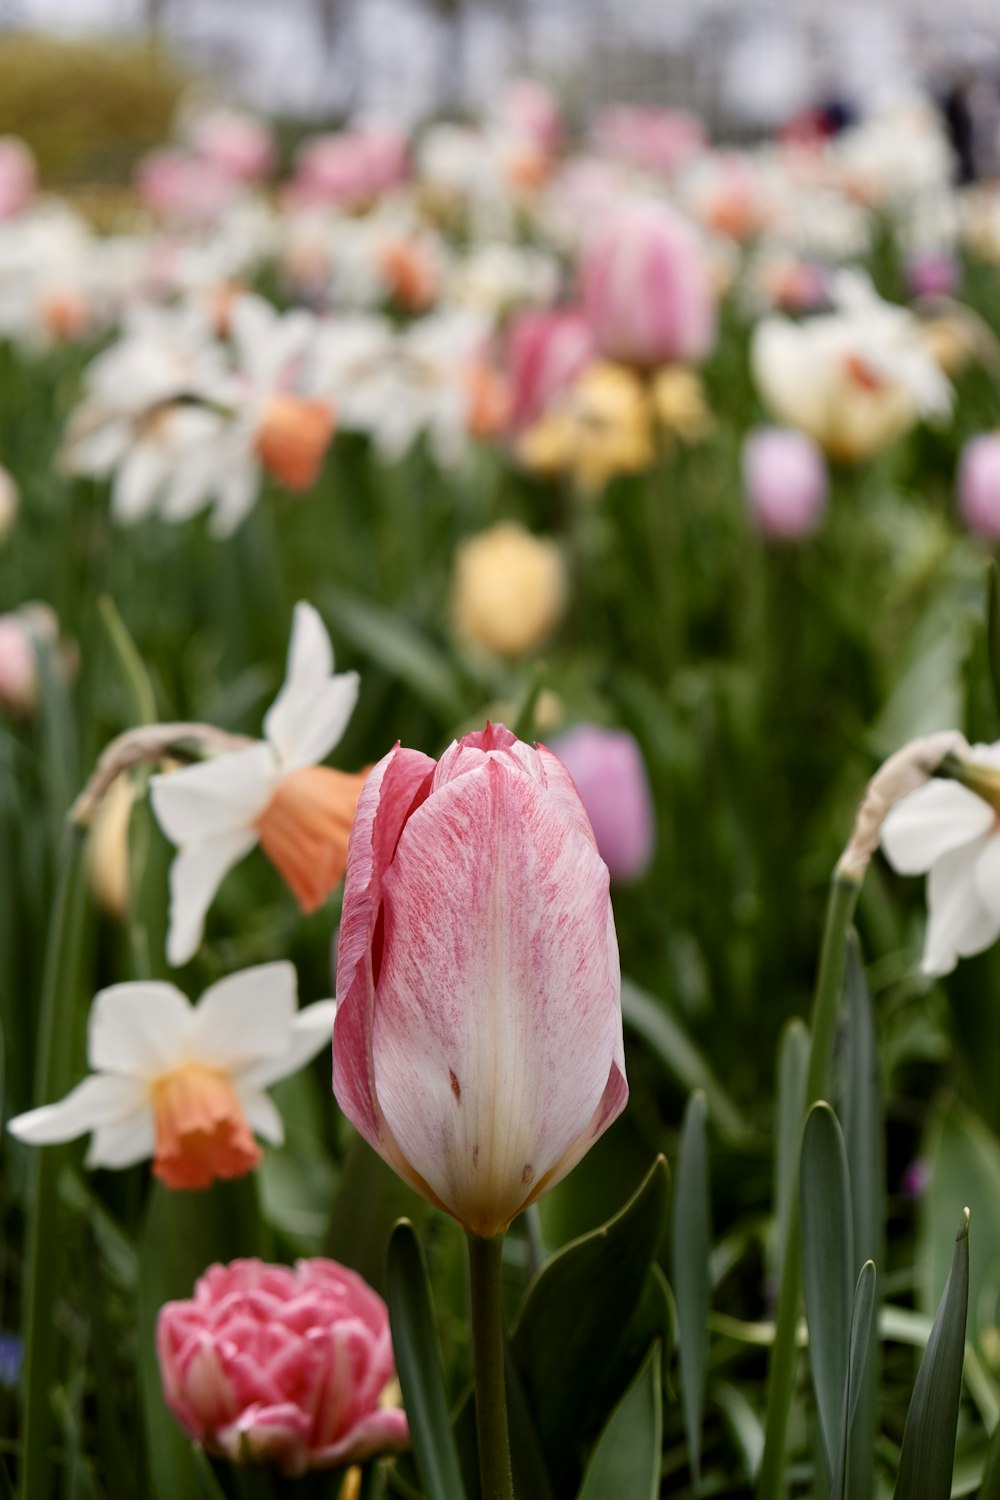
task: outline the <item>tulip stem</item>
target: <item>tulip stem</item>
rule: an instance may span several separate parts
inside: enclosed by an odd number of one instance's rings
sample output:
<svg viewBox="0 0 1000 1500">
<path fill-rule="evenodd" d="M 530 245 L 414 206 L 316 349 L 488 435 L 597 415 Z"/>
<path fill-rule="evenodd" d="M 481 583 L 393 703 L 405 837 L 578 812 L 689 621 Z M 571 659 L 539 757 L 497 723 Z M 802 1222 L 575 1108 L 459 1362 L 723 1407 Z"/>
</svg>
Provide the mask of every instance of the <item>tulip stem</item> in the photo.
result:
<svg viewBox="0 0 1000 1500">
<path fill-rule="evenodd" d="M 757 1485 L 757 1500 L 776 1500 L 785 1493 L 784 1474 L 785 1438 L 798 1361 L 796 1339 L 800 1305 L 801 1279 L 798 1174 L 796 1169 L 781 1265 L 782 1269 L 774 1342 L 771 1355 L 764 1447 Z M 803 1119 L 813 1104 L 828 1094 L 828 1077 L 843 991 L 848 937 L 862 880 L 837 871 L 831 886 L 821 949 L 812 1020 L 810 1056 Z"/>
<path fill-rule="evenodd" d="M 468 1233 L 472 1342 L 478 1446 L 483 1500 L 514 1500 L 508 1429 L 504 1365 L 505 1344 L 501 1296 L 502 1235 L 487 1239 Z"/>
</svg>

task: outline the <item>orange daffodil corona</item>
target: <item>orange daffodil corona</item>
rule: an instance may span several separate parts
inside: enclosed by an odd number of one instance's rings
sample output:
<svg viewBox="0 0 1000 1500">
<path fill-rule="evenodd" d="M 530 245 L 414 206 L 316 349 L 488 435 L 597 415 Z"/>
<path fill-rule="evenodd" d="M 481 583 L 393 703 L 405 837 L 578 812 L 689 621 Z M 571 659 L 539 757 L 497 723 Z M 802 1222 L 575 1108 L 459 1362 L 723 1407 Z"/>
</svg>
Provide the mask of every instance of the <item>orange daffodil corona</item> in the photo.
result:
<svg viewBox="0 0 1000 1500">
<path fill-rule="evenodd" d="M 88 1028 L 88 1061 L 93 1072 L 58 1103 L 45 1105 L 12 1119 L 8 1129 L 22 1142 L 39 1145 L 68 1141 L 90 1131 L 87 1167 L 124 1168 L 152 1156 L 154 1174 L 170 1189 L 200 1189 L 216 1180 L 240 1177 L 254 1168 L 262 1155 L 254 1135 L 278 1146 L 283 1142 L 283 1121 L 266 1088 L 298 1070 L 329 1043 L 337 1002 L 327 999 L 297 1011 L 295 969 L 289 962 L 277 962 L 242 971 L 210 987 L 195 1007 L 170 983 L 149 981 L 122 983 L 99 992 L 92 1005 Z"/>
<path fill-rule="evenodd" d="M 264 740 L 151 780 L 152 807 L 165 834 L 179 847 L 170 874 L 171 908 L 166 957 L 173 966 L 188 962 L 200 944 L 206 912 L 226 873 L 258 843 L 283 876 L 306 913 L 317 910 L 344 874 L 349 834 L 364 777 L 318 765 L 341 739 L 358 696 L 357 673 L 334 674 L 332 645 L 316 610 L 302 601 L 296 607 L 285 682 L 264 719 Z"/>
</svg>

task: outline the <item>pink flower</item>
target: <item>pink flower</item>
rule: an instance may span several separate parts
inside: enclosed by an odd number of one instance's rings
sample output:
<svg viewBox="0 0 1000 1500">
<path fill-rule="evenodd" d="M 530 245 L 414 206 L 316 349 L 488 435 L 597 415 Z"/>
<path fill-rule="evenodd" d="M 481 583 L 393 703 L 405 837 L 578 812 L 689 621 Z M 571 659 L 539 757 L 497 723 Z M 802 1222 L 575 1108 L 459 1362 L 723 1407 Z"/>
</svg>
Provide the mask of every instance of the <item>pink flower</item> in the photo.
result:
<svg viewBox="0 0 1000 1500">
<path fill-rule="evenodd" d="M 516 436 L 541 418 L 552 401 L 568 389 L 594 355 L 594 339 L 584 313 L 574 307 L 546 310 L 528 310 L 515 317 L 510 325 L 506 345 L 506 355 L 512 391 L 511 429 Z"/>
<path fill-rule="evenodd" d="M 593 130 L 593 142 L 603 153 L 653 174 L 670 177 L 706 149 L 708 138 L 705 129 L 695 117 L 683 111 L 636 105 L 614 105 L 602 111 L 596 119 Z"/>
<path fill-rule="evenodd" d="M 327 1259 L 299 1260 L 294 1269 L 247 1259 L 210 1267 L 197 1281 L 193 1299 L 168 1303 L 159 1312 L 156 1345 L 166 1402 L 188 1434 L 210 1452 L 240 1463 L 273 1463 L 288 1477 L 312 1469 L 340 1467 L 409 1444 L 405 1413 L 379 1406 L 380 1395 L 395 1373 L 387 1311 L 381 1299 L 357 1274 Z"/>
<path fill-rule="evenodd" d="M 959 508 L 965 524 L 973 534 L 992 540 L 1000 539 L 1000 434 L 985 433 L 968 440 L 963 450 L 958 468 L 957 485 Z"/>
<path fill-rule="evenodd" d="M 816 444 L 803 433 L 791 428 L 763 427 L 749 433 L 743 446 L 743 474 L 747 501 L 758 527 L 766 536 L 777 539 L 794 539 L 809 535 L 817 528 L 826 506 L 828 482 L 824 461 Z"/>
<path fill-rule="evenodd" d="M 960 266 L 955 256 L 947 250 L 925 250 L 912 255 L 906 262 L 906 281 L 909 294 L 914 297 L 953 297 L 958 290 L 961 274 Z"/>
<path fill-rule="evenodd" d="M 34 157 L 25 143 L 16 136 L 0 136 L 0 223 L 15 217 L 29 204 L 36 191 L 37 177 Z"/>
<path fill-rule="evenodd" d="M 605 866 L 570 776 L 550 750 L 521 743 L 503 726 L 489 726 L 452 744 L 439 761 L 397 745 L 372 771 L 361 795 L 349 851 L 337 972 L 339 1003 L 334 1034 L 334 1089 L 341 1107 L 369 1143 L 409 1183 L 478 1236 L 502 1234 L 515 1216 L 567 1174 L 626 1104 L 618 953 Z"/>
<path fill-rule="evenodd" d="M 559 737 L 551 747 L 571 775 L 593 828 L 598 849 L 615 881 L 627 882 L 639 878 L 647 869 L 652 855 L 655 827 L 653 807 L 644 762 L 636 739 L 627 731 L 582 724 Z"/>
<path fill-rule="evenodd" d="M 216 110 L 202 117 L 194 127 L 191 140 L 197 154 L 230 181 L 249 184 L 262 180 L 272 169 L 275 155 L 273 138 L 266 126 L 252 116 L 238 111 Z"/>
<path fill-rule="evenodd" d="M 303 207 L 319 204 L 333 204 L 349 207 L 362 206 L 406 181 L 409 175 L 408 143 L 405 136 L 392 127 L 371 125 L 354 131 L 320 135 L 307 142 L 298 154 L 295 179 L 291 185 L 290 194 L 294 206 Z"/>
<path fill-rule="evenodd" d="M 22 716 L 31 713 L 38 700 L 38 664 L 30 630 L 20 613 L 0 614 L 0 707 Z"/>
<path fill-rule="evenodd" d="M 563 130 L 559 104 L 552 92 L 542 84 L 526 79 L 511 81 L 500 102 L 500 114 L 503 121 L 516 135 L 543 154 L 552 157 L 561 149 Z"/>
<path fill-rule="evenodd" d="M 211 225 L 219 221 L 233 199 L 235 183 L 210 162 L 176 149 L 165 149 L 149 153 L 139 164 L 136 185 L 142 203 L 156 217 L 172 223 L 197 226 Z"/>
<path fill-rule="evenodd" d="M 707 354 L 715 338 L 715 305 L 706 254 L 694 226 L 663 204 L 638 200 L 624 204 L 604 221 L 586 247 L 580 269 L 583 304 L 601 353 L 612 359 L 645 368 L 676 362 L 698 361 Z"/>
</svg>

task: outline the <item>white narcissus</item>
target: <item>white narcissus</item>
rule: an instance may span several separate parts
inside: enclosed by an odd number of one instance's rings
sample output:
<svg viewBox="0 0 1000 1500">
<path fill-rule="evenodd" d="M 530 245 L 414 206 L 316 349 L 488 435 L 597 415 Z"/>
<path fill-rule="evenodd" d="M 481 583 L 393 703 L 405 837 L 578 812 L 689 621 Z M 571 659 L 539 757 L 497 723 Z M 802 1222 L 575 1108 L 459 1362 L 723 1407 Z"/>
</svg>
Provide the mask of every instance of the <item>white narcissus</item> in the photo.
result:
<svg viewBox="0 0 1000 1500">
<path fill-rule="evenodd" d="M 266 1088 L 298 1070 L 329 1043 L 337 1004 L 331 999 L 297 1010 L 295 969 L 289 962 L 258 966 L 226 978 L 208 989 L 195 1007 L 170 983 L 149 981 L 122 983 L 99 992 L 93 1003 L 88 1024 L 88 1061 L 93 1072 L 64 1099 L 18 1116 L 9 1123 L 10 1132 L 25 1143 L 41 1145 L 67 1141 L 90 1131 L 92 1137 L 86 1160 L 89 1167 L 124 1168 L 152 1156 L 154 1174 L 170 1188 L 195 1189 L 209 1186 L 215 1179 L 240 1177 L 257 1165 L 261 1154 L 253 1133 L 278 1146 L 283 1141 L 283 1121 Z"/>
<path fill-rule="evenodd" d="M 152 807 L 165 834 L 180 848 L 170 873 L 171 908 L 166 957 L 173 966 L 187 962 L 200 944 L 205 915 L 225 874 L 259 842 L 307 913 L 317 909 L 344 874 L 350 829 L 364 777 L 318 765 L 340 741 L 356 702 L 359 677 L 353 672 L 334 674 L 332 646 L 319 616 L 313 607 L 301 601 L 296 607 L 285 682 L 264 719 L 264 740 L 151 780 Z"/>
<path fill-rule="evenodd" d="M 904 874 L 927 874 L 928 919 L 922 968 L 927 975 L 942 976 L 952 971 L 960 958 L 981 952 L 1000 938 L 1000 744 L 972 746 L 966 766 L 969 781 L 980 781 L 989 798 L 954 780 L 932 779 L 897 803 L 888 814 L 880 832 L 883 851 L 894 869 Z"/>
</svg>

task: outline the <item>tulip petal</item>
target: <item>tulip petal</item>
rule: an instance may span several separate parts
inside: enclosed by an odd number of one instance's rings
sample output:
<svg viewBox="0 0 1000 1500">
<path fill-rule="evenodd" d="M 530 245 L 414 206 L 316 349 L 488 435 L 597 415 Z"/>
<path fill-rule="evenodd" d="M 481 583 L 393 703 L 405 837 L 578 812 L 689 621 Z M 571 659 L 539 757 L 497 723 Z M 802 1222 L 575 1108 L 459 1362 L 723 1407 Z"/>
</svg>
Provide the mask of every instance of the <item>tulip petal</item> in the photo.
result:
<svg viewBox="0 0 1000 1500">
<path fill-rule="evenodd" d="M 119 1119 L 129 1116 L 146 1091 L 134 1079 L 98 1076 L 85 1078 L 60 1102 L 36 1108 L 9 1121 L 8 1130 L 18 1139 L 30 1144 L 41 1145 L 65 1142 Z"/>
<path fill-rule="evenodd" d="M 154 1117 L 147 1097 L 142 1105 L 123 1118 L 96 1127 L 84 1162 L 88 1168 L 122 1169 L 152 1157 L 155 1151 L 155 1134 Z"/>
<path fill-rule="evenodd" d="M 260 816 L 271 797 L 276 776 L 274 757 L 270 746 L 256 741 L 246 747 L 151 779 L 150 788 L 154 812 L 166 836 L 177 845 L 188 845 L 247 829 Z"/>
<path fill-rule="evenodd" d="M 88 1027 L 88 1062 L 93 1070 L 129 1075 L 143 1079 L 153 1078 L 184 1059 L 193 1022 L 192 1008 L 184 995 L 171 983 L 154 981 L 134 981 L 114 985 L 99 992 L 92 1003 Z"/>
<path fill-rule="evenodd" d="M 322 1050 L 332 1044 L 337 1005 L 336 1000 L 325 1000 L 305 1007 L 293 1017 L 282 1053 L 264 1059 L 250 1067 L 241 1075 L 240 1082 L 258 1088 L 264 1088 L 298 1071 Z"/>
<path fill-rule="evenodd" d="M 609 914 L 607 870 L 594 848 L 540 786 L 508 760 L 488 758 L 482 768 L 442 787 L 409 818 L 383 882 L 385 921 L 384 957 L 375 997 L 372 1049 L 377 1099 L 393 1137 L 442 1203 L 468 1228 L 486 1237 L 501 1232 L 529 1198 L 533 1188 L 586 1134 L 606 1088 L 612 1063 L 622 1056 L 618 955 Z"/>
<path fill-rule="evenodd" d="M 315 1467 L 324 1469 L 360 1462 L 385 1451 L 401 1451 L 409 1447 L 409 1434 L 406 1415 L 400 1408 L 385 1408 L 374 1412 L 352 1425 L 348 1434 L 338 1442 L 318 1451 L 311 1459 Z"/>
<path fill-rule="evenodd" d="M 256 844 L 258 837 L 255 829 L 238 830 L 180 849 L 173 862 L 170 873 L 171 905 L 167 949 L 168 962 L 175 967 L 189 961 L 201 942 L 205 915 L 224 877 Z"/>
<path fill-rule="evenodd" d="M 316 764 L 326 757 L 342 737 L 357 699 L 359 679 L 355 672 L 332 676 L 334 662 L 330 640 L 318 612 L 305 601 L 296 604 L 285 682 L 264 719 L 264 731 L 285 769 Z"/>
<path fill-rule="evenodd" d="M 895 869 L 904 874 L 926 873 L 945 853 L 959 848 L 987 832 L 994 820 L 994 810 L 983 798 L 954 781 L 932 779 L 900 800 L 889 812 L 882 826 L 881 842 L 884 853 Z"/>
<path fill-rule="evenodd" d="M 976 876 L 978 858 L 985 849 L 988 840 L 984 837 L 973 844 L 948 852 L 939 859 L 930 871 L 927 889 L 928 923 L 922 967 L 924 974 L 942 976 L 953 970 L 959 958 L 978 953 L 992 944 L 1000 933 L 1000 918 L 987 909 L 980 898 Z"/>
<path fill-rule="evenodd" d="M 192 1044 L 199 1062 L 233 1073 L 241 1071 L 253 1063 L 283 1055 L 287 1049 L 297 1005 L 297 975 L 292 963 L 280 961 L 257 966 L 227 977 L 206 990 L 194 1011 L 192 1030 Z"/>
<path fill-rule="evenodd" d="M 381 881 L 415 799 L 428 782 L 436 764 L 428 755 L 396 746 L 373 768 L 362 789 L 351 834 L 337 965 L 337 1010 L 334 1037 L 334 1091 L 341 1109 L 373 1148 L 383 1153 L 381 1112 L 376 1101 L 371 1060 L 371 1035 L 373 988 L 371 953 L 373 935 L 381 903 Z"/>
</svg>

